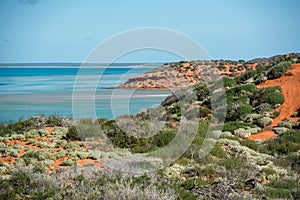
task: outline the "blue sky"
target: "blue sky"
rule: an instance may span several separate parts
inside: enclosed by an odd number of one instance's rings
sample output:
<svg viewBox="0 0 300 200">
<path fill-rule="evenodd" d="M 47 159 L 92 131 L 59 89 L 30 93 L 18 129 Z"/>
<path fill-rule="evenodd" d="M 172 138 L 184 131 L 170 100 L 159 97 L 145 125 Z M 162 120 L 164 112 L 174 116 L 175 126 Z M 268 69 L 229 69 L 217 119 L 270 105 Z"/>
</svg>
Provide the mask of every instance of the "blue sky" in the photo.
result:
<svg viewBox="0 0 300 200">
<path fill-rule="evenodd" d="M 95 47 L 109 37 L 124 31 L 136 28 L 149 27 L 158 27 L 176 30 L 192 38 L 204 47 L 213 59 L 249 59 L 257 57 L 264 57 L 291 52 L 300 52 L 300 14 L 299 9 L 300 1 L 296 0 L 209 0 L 187 0 L 183 1 L 171 0 L 154 0 L 150 1 L 132 0 L 123 1 L 112 0 L 108 1 L 94 0 L 0 0 L 0 63 L 23 62 L 82 62 Z M 120 62 L 166 62 L 178 60 L 178 57 L 167 53 L 147 51 L 133 53 L 118 60 Z"/>
</svg>

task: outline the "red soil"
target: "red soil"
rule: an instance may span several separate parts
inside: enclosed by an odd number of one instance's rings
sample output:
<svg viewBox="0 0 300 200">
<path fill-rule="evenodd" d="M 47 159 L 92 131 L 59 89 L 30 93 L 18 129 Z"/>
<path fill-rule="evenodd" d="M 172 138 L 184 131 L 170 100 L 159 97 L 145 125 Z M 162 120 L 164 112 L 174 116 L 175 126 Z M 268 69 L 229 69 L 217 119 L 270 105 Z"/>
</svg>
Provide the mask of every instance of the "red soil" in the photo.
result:
<svg viewBox="0 0 300 200">
<path fill-rule="evenodd" d="M 56 127 L 46 127 L 46 129 L 48 132 L 52 132 L 55 128 Z"/>
<path fill-rule="evenodd" d="M 96 162 L 96 160 L 90 159 L 80 159 L 82 160 L 77 160 L 77 164 L 81 165 L 79 166 L 81 167 L 85 167 L 83 166 L 87 163 L 91 163 L 91 162 L 95 164 L 95 166 L 102 167 L 102 163 L 100 162 Z"/>
<path fill-rule="evenodd" d="M 296 112 L 300 107 L 300 101 L 299 97 L 300 91 L 300 63 L 292 65 L 292 69 L 287 72 L 286 75 L 274 80 L 270 80 L 258 85 L 258 88 L 261 88 L 273 86 L 281 86 L 283 94 L 285 98 L 285 102 L 277 109 L 280 111 L 280 115 L 276 118 L 274 120 L 272 126 L 276 126 L 279 122 L 286 118 L 291 118 L 291 117 L 295 111 Z"/>
<path fill-rule="evenodd" d="M 279 86 L 282 88 L 282 92 L 285 98 L 285 102 L 279 107 L 277 108 L 280 112 L 279 116 L 274 119 L 272 124 L 272 128 L 273 126 L 277 126 L 279 122 L 286 118 L 290 118 L 294 122 L 298 120 L 298 118 L 292 118 L 292 116 L 300 107 L 300 101 L 299 97 L 300 91 L 300 63 L 297 63 L 292 65 L 292 69 L 288 71 L 285 75 L 277 79 L 273 80 L 269 80 L 257 86 L 259 88 L 263 88 L 273 86 Z M 252 135 L 247 139 L 251 140 L 259 139 L 263 140 L 278 136 L 272 131 L 266 131 L 264 132 Z"/>
<path fill-rule="evenodd" d="M 12 146 L 16 144 L 22 146 L 22 147 L 17 157 L 7 156 L 0 156 L 0 162 L 2 162 L 10 165 L 14 165 L 14 164 L 18 158 L 22 157 L 26 152 L 26 148 L 30 149 L 30 150 L 34 149 L 39 150 L 43 150 L 47 148 L 42 148 L 35 145 L 29 144 L 28 145 L 28 141 L 18 140 L 10 140 L 6 143 L 8 146 Z M 77 160 L 77 164 L 78 163 L 80 167 L 84 167 L 85 163 L 92 162 L 94 163 L 94 166 L 101 168 L 103 167 L 102 162 L 96 160 L 90 159 L 80 159 L 82 160 Z M 59 168 L 61 164 L 64 160 L 68 160 L 72 158 L 70 157 L 65 156 L 56 160 L 53 166 L 50 167 L 49 171 L 52 171 Z M 55 136 L 53 135 L 49 135 L 47 136 L 39 136 L 35 138 L 36 141 L 43 142 L 47 142 L 47 144 L 51 144 L 50 140 Z M 59 148 L 54 148 L 48 151 L 56 152 L 59 151 L 65 151 L 62 146 Z M 48 131 L 50 130 L 50 131 L 54 130 L 54 128 L 50 126 L 51 130 L 48 126 Z M 2 142 L 0 142 L 0 143 L 5 144 Z"/>
<path fill-rule="evenodd" d="M 272 131 L 264 131 L 266 132 L 256 133 L 258 134 L 253 134 L 249 137 L 246 139 L 251 140 L 264 140 L 272 138 L 278 136 Z"/>
</svg>

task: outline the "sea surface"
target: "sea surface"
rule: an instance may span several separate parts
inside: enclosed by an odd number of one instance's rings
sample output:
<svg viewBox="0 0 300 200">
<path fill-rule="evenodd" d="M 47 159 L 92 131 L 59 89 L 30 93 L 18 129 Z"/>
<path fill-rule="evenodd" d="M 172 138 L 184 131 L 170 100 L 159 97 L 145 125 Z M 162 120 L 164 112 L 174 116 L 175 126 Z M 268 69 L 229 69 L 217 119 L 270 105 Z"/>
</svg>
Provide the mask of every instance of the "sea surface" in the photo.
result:
<svg viewBox="0 0 300 200">
<path fill-rule="evenodd" d="M 0 122 L 18 121 L 21 118 L 27 118 L 43 114 L 47 116 L 55 114 L 61 116 L 71 117 L 75 119 L 88 117 L 95 118 L 99 118 L 103 117 L 111 119 L 124 114 L 133 114 L 139 112 L 144 109 L 158 105 L 171 92 L 167 90 L 126 90 L 110 89 L 124 82 L 129 78 L 146 72 L 157 66 L 148 64 L 117 64 L 106 67 L 95 65 L 81 67 L 80 64 L 14 64 L 6 65 L 2 64 L 0 67 Z M 78 89 L 83 82 L 84 80 L 84 90 Z M 94 110 L 95 116 L 88 112 L 84 112 Z M 98 80 L 97 82 L 92 80 Z"/>
</svg>

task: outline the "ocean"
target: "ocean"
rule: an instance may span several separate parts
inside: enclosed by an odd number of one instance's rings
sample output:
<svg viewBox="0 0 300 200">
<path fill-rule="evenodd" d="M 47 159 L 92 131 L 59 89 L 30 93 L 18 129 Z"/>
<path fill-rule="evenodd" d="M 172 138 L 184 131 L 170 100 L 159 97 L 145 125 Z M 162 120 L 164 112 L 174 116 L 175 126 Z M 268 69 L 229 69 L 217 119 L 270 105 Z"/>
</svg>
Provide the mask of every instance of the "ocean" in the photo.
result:
<svg viewBox="0 0 300 200">
<path fill-rule="evenodd" d="M 54 114 L 60 116 L 70 117 L 75 119 L 80 118 L 95 118 L 88 113 L 84 112 L 74 115 L 73 101 L 72 99 L 75 82 L 80 68 L 80 64 L 10 64 L 10 65 L 0 65 L 0 122 L 18 121 L 21 118 L 27 118 L 43 114 L 47 116 Z M 96 88 L 94 92 L 94 104 L 82 105 L 81 110 L 95 109 L 96 118 L 105 118 L 113 119 L 117 116 L 125 114 L 134 114 L 140 111 L 160 104 L 163 99 L 171 92 L 167 90 L 126 90 L 110 89 L 125 81 L 129 78 L 146 72 L 157 66 L 149 64 L 115 64 L 106 68 L 92 65 L 88 67 L 80 77 L 85 77 L 88 81 L 90 77 L 102 75 L 97 85 L 92 86 Z M 127 94 L 131 94 L 130 99 Z"/>
</svg>

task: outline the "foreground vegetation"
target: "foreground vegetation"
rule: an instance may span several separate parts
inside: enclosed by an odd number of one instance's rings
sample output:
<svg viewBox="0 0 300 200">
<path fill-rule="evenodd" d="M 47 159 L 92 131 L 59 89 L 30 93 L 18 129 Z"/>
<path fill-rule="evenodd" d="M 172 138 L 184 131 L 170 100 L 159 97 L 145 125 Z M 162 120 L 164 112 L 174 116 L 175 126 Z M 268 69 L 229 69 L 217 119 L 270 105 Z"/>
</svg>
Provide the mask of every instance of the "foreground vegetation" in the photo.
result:
<svg viewBox="0 0 300 200">
<path fill-rule="evenodd" d="M 260 64 L 255 70 L 249 70 L 239 76 L 231 78 L 224 77 L 222 81 L 225 89 L 227 106 L 225 110 L 224 125 L 220 130 L 212 129 L 213 134 L 218 138 L 207 138 L 207 133 L 212 122 L 216 124 L 221 121 L 221 109 L 214 111 L 209 95 L 214 91 L 213 86 L 203 83 L 198 83 L 192 87 L 178 91 L 164 100 L 159 107 L 146 110 L 131 116 L 122 116 L 112 120 L 102 118 L 95 120 L 89 119 L 73 120 L 56 116 L 45 117 L 41 116 L 6 124 L 0 124 L 0 151 L 1 155 L 0 168 L 0 199 L 266 199 L 300 199 L 300 120 L 294 122 L 289 119 L 285 119 L 272 129 L 278 136 L 268 140 L 249 141 L 248 137 L 264 130 L 269 130 L 273 121 L 279 114 L 278 107 L 285 101 L 280 87 L 272 87 L 259 89 L 255 86 L 264 81 L 277 78 L 286 73 L 294 62 L 299 62 L 299 55 L 289 55 L 266 60 L 250 61 Z M 110 161 L 143 154 L 151 155 L 153 162 L 157 160 L 156 154 L 150 154 L 168 145 L 178 134 L 179 125 L 182 120 L 192 120 L 197 122 L 196 134 L 187 150 L 177 159 L 168 166 L 163 166 L 147 173 L 139 173 L 133 170 L 129 171 L 111 167 Z M 203 149 L 203 143 L 215 144 L 205 159 L 198 155 Z M 294 117 L 299 117 L 299 110 L 294 113 Z M 184 96 L 192 97 L 185 100 Z M 225 64 L 229 61 L 221 61 Z"/>
</svg>

